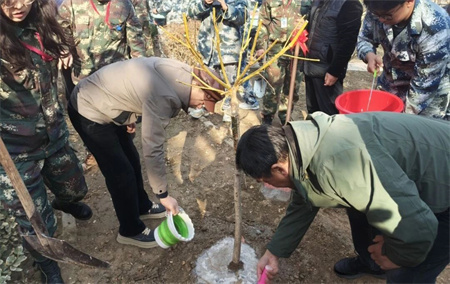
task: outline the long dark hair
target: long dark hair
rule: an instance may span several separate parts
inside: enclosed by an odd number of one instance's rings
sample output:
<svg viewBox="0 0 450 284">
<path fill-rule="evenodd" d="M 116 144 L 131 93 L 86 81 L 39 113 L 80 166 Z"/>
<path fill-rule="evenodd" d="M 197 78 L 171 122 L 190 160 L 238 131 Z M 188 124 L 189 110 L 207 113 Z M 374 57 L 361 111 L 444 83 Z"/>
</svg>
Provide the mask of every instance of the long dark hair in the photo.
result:
<svg viewBox="0 0 450 284">
<path fill-rule="evenodd" d="M 32 5 L 32 7 L 24 22 L 32 24 L 40 35 L 46 53 L 52 55 L 55 59 L 67 56 L 62 54 L 68 51 L 74 56 L 76 56 L 75 44 L 73 39 L 70 34 L 65 31 L 57 21 L 57 7 L 55 2 L 51 0 L 36 0 Z M 29 53 L 14 33 L 13 26 L 17 24 L 12 21 L 1 11 L 0 14 L 0 57 L 13 65 L 16 69 L 34 68 Z M 0 0 L 0 5 L 3 4 L 4 0 Z"/>
</svg>

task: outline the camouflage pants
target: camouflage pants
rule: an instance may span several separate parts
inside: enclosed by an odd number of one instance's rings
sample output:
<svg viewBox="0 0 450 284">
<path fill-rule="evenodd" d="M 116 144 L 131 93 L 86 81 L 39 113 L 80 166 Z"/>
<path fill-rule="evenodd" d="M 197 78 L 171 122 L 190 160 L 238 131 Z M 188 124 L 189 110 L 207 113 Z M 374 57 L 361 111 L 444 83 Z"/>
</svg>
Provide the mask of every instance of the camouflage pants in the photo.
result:
<svg viewBox="0 0 450 284">
<path fill-rule="evenodd" d="M 17 162 L 15 164 L 33 200 L 37 210 L 41 215 L 51 237 L 56 229 L 56 219 L 52 208 L 49 202 L 45 186 L 47 186 L 56 197 L 62 201 L 75 202 L 81 200 L 86 194 L 88 189 L 84 178 L 81 166 L 74 152 L 68 144 L 46 159 Z M 9 178 L 2 167 L 0 167 L 0 203 L 8 210 L 11 215 L 15 216 L 18 223 L 23 230 L 32 232 L 32 227 L 27 217 L 13 187 Z"/>
<path fill-rule="evenodd" d="M 235 82 L 237 73 L 237 64 L 224 64 L 224 67 L 226 75 L 230 83 L 231 84 L 233 84 Z M 224 78 L 224 74 L 223 73 L 220 64 L 218 67 L 217 65 L 212 68 L 217 72 Z"/>
<path fill-rule="evenodd" d="M 145 56 L 148 57 L 154 56 L 154 50 L 153 39 L 154 29 L 156 29 L 155 25 L 151 24 L 149 21 L 145 21 L 143 25 L 143 38 L 145 42 L 146 48 Z"/>
<path fill-rule="evenodd" d="M 262 114 L 274 116 L 278 108 L 278 115 L 283 121 L 285 118 L 288 105 L 288 99 L 291 76 L 291 59 L 277 59 L 264 71 L 264 76 L 268 83 L 263 100 Z M 300 71 L 299 64 L 296 72 L 295 85 L 293 95 L 293 103 L 297 102 L 299 98 L 300 85 L 303 78 L 303 73 Z M 280 96 L 278 104 L 278 95 Z"/>
<path fill-rule="evenodd" d="M 235 82 L 237 74 L 237 64 L 231 63 L 233 64 L 224 64 L 224 67 L 226 75 L 231 85 Z M 225 111 L 229 109 L 230 105 L 230 98 L 227 98 L 219 102 L 221 107 L 221 109 Z M 220 65 L 216 66 L 213 67 L 214 70 L 222 76 L 223 80 L 225 80 L 225 76 L 223 73 Z M 226 112 L 226 114 L 230 115 L 231 114 Z"/>
</svg>

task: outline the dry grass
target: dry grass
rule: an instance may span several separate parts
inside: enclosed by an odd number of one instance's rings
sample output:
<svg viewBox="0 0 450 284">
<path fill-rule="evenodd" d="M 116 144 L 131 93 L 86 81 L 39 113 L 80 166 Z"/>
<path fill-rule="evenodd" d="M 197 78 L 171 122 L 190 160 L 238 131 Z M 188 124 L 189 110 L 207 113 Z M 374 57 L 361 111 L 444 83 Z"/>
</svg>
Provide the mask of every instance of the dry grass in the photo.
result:
<svg viewBox="0 0 450 284">
<path fill-rule="evenodd" d="M 197 63 L 194 59 L 192 54 L 190 50 L 182 46 L 175 40 L 169 37 L 175 36 L 185 42 L 184 24 L 168 24 L 162 28 L 163 32 L 160 37 L 160 41 L 162 52 L 166 57 L 176 59 L 186 63 L 193 66 Z M 190 38 L 190 42 L 195 43 L 197 42 L 197 38 L 200 22 L 193 20 L 189 20 L 188 23 L 189 34 Z"/>
</svg>

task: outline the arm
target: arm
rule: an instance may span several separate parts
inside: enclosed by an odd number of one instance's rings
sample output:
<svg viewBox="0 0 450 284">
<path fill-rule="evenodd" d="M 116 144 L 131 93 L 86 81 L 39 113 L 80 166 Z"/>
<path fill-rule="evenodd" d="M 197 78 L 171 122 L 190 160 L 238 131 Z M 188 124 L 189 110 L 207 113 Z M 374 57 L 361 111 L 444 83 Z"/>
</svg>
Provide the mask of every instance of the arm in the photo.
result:
<svg viewBox="0 0 450 284">
<path fill-rule="evenodd" d="M 419 46 L 419 52 L 416 56 L 416 60 L 410 86 L 409 95 L 405 107 L 405 112 L 408 113 L 426 115 L 432 115 L 440 112 L 443 107 L 450 91 L 448 67 L 450 63 L 450 32 L 448 28 L 439 31 L 433 34 L 420 39 Z M 438 93 L 439 88 L 444 88 L 443 85 L 447 85 L 447 89 L 443 90 Z M 446 95 L 443 99 L 438 97 L 438 95 Z"/>
<path fill-rule="evenodd" d="M 415 184 L 405 173 L 389 154 L 378 152 L 371 156 L 367 151 L 359 149 L 351 149 L 333 156 L 318 176 L 327 177 L 321 184 L 326 191 L 336 193 L 336 200 L 343 200 L 357 210 L 365 214 L 370 225 L 381 231 L 384 238 L 383 250 L 386 257 L 396 265 L 410 267 L 420 264 L 425 258 L 432 245 L 437 234 L 437 221 L 432 211 L 421 199 Z M 344 167 L 341 161 L 346 161 Z M 372 156 L 377 156 L 373 161 Z"/>
<path fill-rule="evenodd" d="M 141 24 L 142 27 L 143 23 L 150 21 L 149 12 L 147 11 L 149 11 L 147 7 L 147 0 L 132 0 L 132 2 L 135 12 L 136 16 L 139 20 Z"/>
<path fill-rule="evenodd" d="M 72 4 L 71 0 L 65 0 L 58 9 L 58 17 L 57 19 L 59 23 L 69 34 L 73 36 L 72 25 L 73 27 L 72 16 L 72 10 L 71 8 Z"/>
<path fill-rule="evenodd" d="M 164 0 L 158 8 L 156 8 L 158 14 L 162 14 L 165 15 L 169 13 L 172 9 L 173 5 L 173 2 L 170 0 Z"/>
<path fill-rule="evenodd" d="M 268 28 L 271 22 L 271 17 L 270 8 L 267 3 L 267 1 L 263 1 L 262 5 L 259 12 L 259 19 L 262 23 L 262 24 L 259 35 L 257 39 L 256 50 L 263 50 L 266 48 L 265 44 L 268 43 L 269 38 L 268 37 Z"/>
<path fill-rule="evenodd" d="M 327 72 L 335 77 L 343 79 L 345 77 L 347 66 L 355 47 L 358 35 L 359 29 L 361 25 L 362 6 L 359 1 L 346 1 L 343 5 L 337 17 L 337 26 L 339 42 L 337 48 L 333 53 L 333 58 Z"/>
<path fill-rule="evenodd" d="M 62 26 L 66 33 L 73 37 L 72 25 L 73 25 L 72 21 L 71 0 L 65 0 L 61 5 L 58 9 L 59 9 L 57 19 L 60 25 Z M 60 57 L 59 60 L 58 65 L 58 69 L 68 69 L 72 66 L 73 60 L 73 56 L 74 55 L 70 54 L 66 57 Z"/>
<path fill-rule="evenodd" d="M 357 44 L 356 46 L 358 57 L 362 60 L 367 63 L 366 58 L 367 54 L 370 53 L 376 54 L 376 49 L 380 43 L 376 41 L 375 36 L 376 31 L 377 33 L 377 19 L 369 12 L 367 12 L 365 17 L 363 21 L 362 27 L 358 36 Z"/>
<path fill-rule="evenodd" d="M 130 54 L 132 58 L 145 56 L 145 42 L 143 41 L 142 26 L 140 22 L 135 13 L 135 11 L 130 1 L 125 1 L 126 5 L 127 5 L 130 12 L 126 24 L 126 37 L 128 45 L 130 49 Z"/>
<path fill-rule="evenodd" d="M 160 199 L 161 203 L 167 210 L 171 211 L 174 215 L 178 214 L 179 210 L 177 201 L 169 195 L 167 188 L 164 145 L 165 141 L 165 128 L 169 123 L 170 119 L 162 116 L 156 115 L 152 108 L 152 102 L 148 102 L 143 106 L 142 121 L 142 133 L 142 145 L 146 170 L 150 185 L 156 196 Z"/>
<path fill-rule="evenodd" d="M 190 2 L 188 9 L 188 13 L 187 13 L 189 17 L 197 20 L 201 20 L 205 17 L 211 13 L 211 9 L 212 9 L 211 5 L 206 3 L 205 0 L 194 0 Z M 212 1 L 207 1 L 211 2 L 212 5 Z"/>
<path fill-rule="evenodd" d="M 292 200 L 287 209 L 286 214 L 281 221 L 272 239 L 267 246 L 268 251 L 275 256 L 278 257 L 288 258 L 297 247 L 314 219 L 319 209 L 318 207 L 313 207 L 304 201 L 303 197 L 295 191 L 293 193 Z"/>
<path fill-rule="evenodd" d="M 302 16 L 305 15 L 306 15 L 310 12 L 312 3 L 312 0 L 301 0 L 301 8 L 300 12 Z"/>
<path fill-rule="evenodd" d="M 237 0 L 234 2 L 230 4 L 226 3 L 228 1 L 224 0 L 219 0 L 219 2 L 224 3 L 221 7 L 227 7 L 226 12 L 224 8 L 223 10 L 224 12 L 223 16 L 224 20 L 226 20 L 236 25 L 237 26 L 245 25 L 246 17 L 247 1 L 243 0 Z"/>
<path fill-rule="evenodd" d="M 358 57 L 366 63 L 367 63 L 367 71 L 373 74 L 375 70 L 379 70 L 380 67 L 383 67 L 383 62 L 381 56 L 376 54 L 376 49 L 380 43 L 375 36 L 378 32 L 378 21 L 372 13 L 367 12 L 363 22 L 362 28 L 358 36 L 357 45 L 356 45 Z"/>
</svg>

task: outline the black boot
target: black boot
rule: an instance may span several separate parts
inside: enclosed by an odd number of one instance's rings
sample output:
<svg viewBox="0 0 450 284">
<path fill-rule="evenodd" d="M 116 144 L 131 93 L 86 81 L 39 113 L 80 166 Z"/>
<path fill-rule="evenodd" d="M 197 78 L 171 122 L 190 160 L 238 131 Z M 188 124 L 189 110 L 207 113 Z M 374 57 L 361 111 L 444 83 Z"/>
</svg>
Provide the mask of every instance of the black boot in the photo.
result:
<svg viewBox="0 0 450 284">
<path fill-rule="evenodd" d="M 385 279 L 386 277 L 385 271 L 381 270 L 376 271 L 371 269 L 362 263 L 362 262 L 358 256 L 355 257 L 342 259 L 336 263 L 334 267 L 334 271 L 338 277 L 350 279 L 355 279 L 366 275 L 378 278 Z"/>
<path fill-rule="evenodd" d="M 89 206 L 82 202 L 74 202 L 74 203 L 59 201 L 56 199 L 54 199 L 51 204 L 52 207 L 57 210 L 60 210 L 66 213 L 70 214 L 75 218 L 81 220 L 87 220 L 91 218 L 93 214 L 91 209 Z"/>
<path fill-rule="evenodd" d="M 271 125 L 273 120 L 272 116 L 270 115 L 263 115 L 262 122 L 263 125 Z"/>
<path fill-rule="evenodd" d="M 42 283 L 55 284 L 63 284 L 64 282 L 62 278 L 60 269 L 57 262 L 53 260 L 49 259 L 47 259 L 41 262 L 35 262 L 35 264 L 38 269 L 41 273 L 41 279 Z"/>
</svg>

